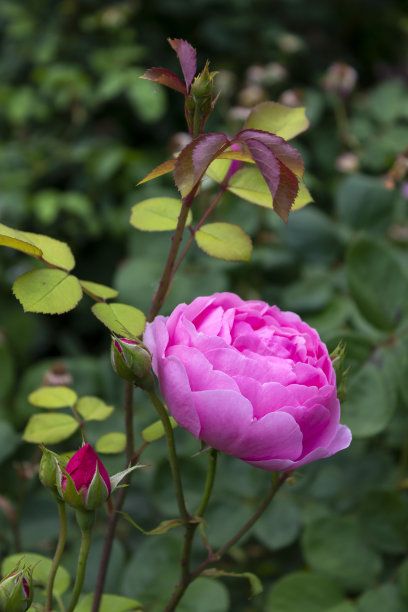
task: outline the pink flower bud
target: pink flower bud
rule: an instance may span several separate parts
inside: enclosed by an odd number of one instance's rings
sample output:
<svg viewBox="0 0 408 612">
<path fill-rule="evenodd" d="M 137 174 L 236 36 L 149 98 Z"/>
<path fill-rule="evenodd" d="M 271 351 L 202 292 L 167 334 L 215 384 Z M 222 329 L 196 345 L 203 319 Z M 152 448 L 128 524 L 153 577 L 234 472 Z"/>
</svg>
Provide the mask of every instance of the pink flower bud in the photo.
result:
<svg viewBox="0 0 408 612">
<path fill-rule="evenodd" d="M 16 568 L 13 572 L 6 576 L 0 583 L 0 610 L 3 612 L 24 612 L 31 606 L 33 595 L 32 574 L 32 570 L 28 568 L 20 569 Z"/>
<path fill-rule="evenodd" d="M 111 482 L 108 474 L 98 455 L 89 444 L 86 444 L 74 454 L 69 461 L 65 469 L 66 475 L 62 475 L 60 493 L 65 501 L 76 508 L 90 510 L 94 509 L 106 501 L 109 497 L 111 493 Z"/>
</svg>

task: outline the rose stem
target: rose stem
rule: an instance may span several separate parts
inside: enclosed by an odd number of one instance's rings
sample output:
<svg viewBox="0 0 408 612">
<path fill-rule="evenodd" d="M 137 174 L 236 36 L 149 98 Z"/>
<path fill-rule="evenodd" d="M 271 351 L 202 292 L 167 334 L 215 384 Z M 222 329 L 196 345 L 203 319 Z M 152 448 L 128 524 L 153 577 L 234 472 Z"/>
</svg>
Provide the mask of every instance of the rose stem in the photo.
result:
<svg viewBox="0 0 408 612">
<path fill-rule="evenodd" d="M 182 238 L 189 211 L 196 193 L 196 187 L 182 200 L 182 205 L 175 232 L 172 238 L 172 242 L 171 246 L 159 286 L 153 298 L 152 305 L 147 316 L 147 321 L 152 321 L 161 309 L 171 284 L 173 268 Z"/>
<path fill-rule="evenodd" d="M 194 240 L 195 234 L 201 227 L 205 221 L 212 212 L 225 192 L 227 187 L 227 185 L 222 184 L 220 190 L 214 199 L 210 204 L 200 220 L 197 224 L 194 229 L 190 230 L 192 234 L 180 255 L 178 259 L 175 263 L 171 275 L 170 282 L 180 265 L 190 247 Z"/>
<path fill-rule="evenodd" d="M 173 477 L 180 517 L 187 529 L 189 523 L 190 517 L 185 505 L 183 490 L 175 444 L 173 431 L 166 409 L 155 392 L 156 391 L 150 391 L 149 395 L 163 425 L 165 432 L 169 456 L 169 460 Z"/>
<path fill-rule="evenodd" d="M 218 451 L 215 449 L 211 449 L 208 470 L 202 498 L 200 503 L 193 517 L 201 517 L 204 513 L 210 498 L 215 478 Z M 181 577 L 180 584 L 188 583 L 190 571 L 190 560 L 193 538 L 199 522 L 189 522 L 186 526 L 186 530 L 183 550 L 181 562 Z"/>
<path fill-rule="evenodd" d="M 69 605 L 66 610 L 66 612 L 73 612 L 78 601 L 82 588 L 84 580 L 87 559 L 91 542 L 91 528 L 86 530 L 81 530 L 82 535 L 81 540 L 81 545 L 78 560 L 77 572 L 74 587 Z"/>
<path fill-rule="evenodd" d="M 269 505 L 277 492 L 292 472 L 284 472 L 280 477 L 274 472 L 272 485 L 267 495 L 256 511 L 252 516 L 230 540 L 214 553 L 209 555 L 206 561 L 200 564 L 196 569 L 189 573 L 186 580 L 178 585 L 167 605 L 164 612 L 173 612 L 176 608 L 189 584 L 196 578 L 210 565 L 215 562 L 219 561 L 224 554 L 252 527 Z"/>
<path fill-rule="evenodd" d="M 108 523 L 97 579 L 92 607 L 92 612 L 98 612 L 100 605 L 109 564 L 110 556 L 116 529 L 119 513 L 124 503 L 128 489 L 126 486 L 119 489 L 113 508 L 109 515 Z M 134 464 L 138 459 L 142 449 L 146 448 L 143 446 L 139 454 L 134 455 L 133 426 L 133 395 L 134 387 L 133 382 L 126 381 L 125 386 L 125 394 L 124 403 L 125 421 L 126 443 L 126 468 L 130 464 Z M 124 484 L 129 484 L 131 476 L 129 473 L 124 480 Z"/>
<path fill-rule="evenodd" d="M 58 504 L 59 520 L 60 525 L 58 541 L 48 579 L 46 590 L 46 597 L 45 612 L 51 612 L 53 607 L 53 589 L 55 577 L 59 566 L 65 545 L 67 532 L 66 510 L 64 501 L 57 501 Z"/>
</svg>

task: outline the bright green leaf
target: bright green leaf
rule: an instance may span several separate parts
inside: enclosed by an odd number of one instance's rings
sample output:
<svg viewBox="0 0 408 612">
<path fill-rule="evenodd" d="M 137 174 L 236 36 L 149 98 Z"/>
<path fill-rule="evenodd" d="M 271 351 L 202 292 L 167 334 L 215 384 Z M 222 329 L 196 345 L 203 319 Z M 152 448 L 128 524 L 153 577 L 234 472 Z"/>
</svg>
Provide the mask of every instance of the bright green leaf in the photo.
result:
<svg viewBox="0 0 408 612">
<path fill-rule="evenodd" d="M 142 430 L 142 437 L 144 441 L 150 443 L 155 441 L 163 437 L 165 433 L 164 427 L 161 420 L 157 420 L 157 421 Z M 178 426 L 173 417 L 169 416 L 170 423 L 173 429 Z"/>
<path fill-rule="evenodd" d="M 129 611 L 136 612 L 143 609 L 141 603 L 136 600 L 116 595 L 104 594 L 102 597 L 99 612 L 127 612 Z M 82 597 L 75 608 L 75 612 L 90 612 L 92 608 L 94 593 L 89 593 Z"/>
<path fill-rule="evenodd" d="M 135 338 L 139 336 L 143 333 L 145 325 L 145 315 L 138 309 L 132 306 L 124 304 L 114 303 L 107 304 L 103 303 L 98 303 L 92 306 L 92 311 L 97 318 L 113 332 L 126 338 Z"/>
<path fill-rule="evenodd" d="M 149 231 L 166 231 L 175 229 L 177 225 L 177 221 L 181 210 L 182 204 L 179 199 L 166 197 L 149 198 L 141 202 L 132 207 L 132 211 L 130 219 L 131 225 L 140 230 Z M 187 217 L 186 226 L 190 225 L 192 221 L 192 215 L 190 210 Z"/>
<path fill-rule="evenodd" d="M 114 298 L 118 296 L 118 291 L 110 287 L 106 286 L 102 284 L 96 283 L 90 281 L 86 281 L 80 280 L 80 284 L 84 292 L 91 296 L 92 298 L 105 300 Z"/>
<path fill-rule="evenodd" d="M 0 245 L 10 247 L 36 257 L 40 257 L 42 253 L 41 249 L 34 245 L 23 232 L 18 231 L 8 227 L 3 224 L 0 224 Z"/>
<path fill-rule="evenodd" d="M 252 246 L 251 239 L 241 227 L 227 223 L 210 223 L 202 226 L 199 230 L 195 232 L 195 239 L 199 247 L 210 256 L 228 261 L 249 261 L 252 253 Z"/>
<path fill-rule="evenodd" d="M 24 233 L 34 245 L 41 249 L 42 253 L 42 258 L 45 262 L 62 269 L 69 271 L 73 269 L 75 265 L 75 260 L 69 246 L 65 243 L 47 236 L 28 232 L 24 232 Z"/>
<path fill-rule="evenodd" d="M 114 409 L 114 406 L 109 406 L 102 400 L 96 397 L 90 396 L 84 396 L 79 399 L 76 406 L 76 409 L 85 421 L 95 420 L 100 421 L 107 419 L 112 413 Z"/>
<path fill-rule="evenodd" d="M 74 405 L 77 399 L 76 393 L 68 387 L 62 386 L 45 386 L 39 388 L 31 393 L 28 398 L 29 401 L 32 405 L 52 409 L 61 408 Z"/>
<path fill-rule="evenodd" d="M 309 126 L 309 121 L 306 116 L 306 109 L 302 107 L 293 108 L 274 102 L 269 101 L 258 104 L 251 112 L 245 123 L 244 129 L 255 129 L 270 132 L 288 140 L 305 131 Z"/>
<path fill-rule="evenodd" d="M 33 568 L 33 580 L 45 587 L 47 585 L 52 563 L 52 560 L 38 554 L 25 552 L 21 552 L 7 557 L 3 561 L 1 569 L 3 576 L 12 571 L 20 561 L 21 566 L 25 565 Z M 59 565 L 55 579 L 53 592 L 57 595 L 61 595 L 66 591 L 70 584 L 70 576 L 66 569 Z"/>
<path fill-rule="evenodd" d="M 96 443 L 95 449 L 99 453 L 114 454 L 124 451 L 126 447 L 126 437 L 124 433 L 118 432 L 111 432 L 100 437 Z"/>
<path fill-rule="evenodd" d="M 45 414 L 36 414 L 31 417 L 28 422 L 22 436 L 25 441 L 40 444 L 54 444 L 70 437 L 77 429 L 79 425 L 75 419 L 71 416 L 66 414 L 51 413 Z"/>
<path fill-rule="evenodd" d="M 28 272 L 19 277 L 15 282 L 13 286 L 13 292 L 22 305 L 25 311 L 49 314 L 60 314 L 73 309 L 78 303 L 82 296 L 82 291 L 78 279 L 62 270 L 54 269 L 36 269 Z"/>
</svg>

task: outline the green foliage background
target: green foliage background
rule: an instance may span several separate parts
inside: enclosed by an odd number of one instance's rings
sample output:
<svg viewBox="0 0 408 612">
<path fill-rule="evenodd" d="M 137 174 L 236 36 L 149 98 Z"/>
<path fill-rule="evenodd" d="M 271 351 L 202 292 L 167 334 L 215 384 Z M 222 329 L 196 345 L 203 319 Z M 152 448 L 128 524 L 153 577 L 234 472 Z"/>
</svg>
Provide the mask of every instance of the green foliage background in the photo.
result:
<svg viewBox="0 0 408 612">
<path fill-rule="evenodd" d="M 132 205 L 151 196 L 178 197 L 168 176 L 136 188 L 136 183 L 171 154 L 173 134 L 184 130 L 182 98 L 138 77 L 147 67 L 164 65 L 177 71 L 176 60 L 165 41 L 168 36 L 185 38 L 198 49 L 199 67 L 209 58 L 213 70 L 220 70 L 221 97 L 207 129 L 234 132 L 239 125 L 237 108 L 253 96 L 296 101 L 307 109 L 312 128 L 296 140 L 307 170 L 305 180 L 316 202 L 291 215 L 287 226 L 274 214 L 228 195 L 213 219 L 240 224 L 253 238 L 254 250 L 249 265 L 212 260 L 193 248 L 176 279 L 164 311 L 200 295 L 232 289 L 244 298 L 262 299 L 298 313 L 316 328 L 332 350 L 341 338 L 346 342 L 347 393 L 341 414 L 355 435 L 351 448 L 337 456 L 300 469 L 293 487 L 286 486 L 253 531 L 222 564 L 227 571 L 253 571 L 264 581 L 264 593 L 250 601 L 247 581 L 199 579 L 178 607 L 183 612 L 263 611 L 284 612 L 402 612 L 408 608 L 408 477 L 408 223 L 403 156 L 408 144 L 407 12 L 404 1 L 210 0 L 161 0 L 116 2 L 61 0 L 2 1 L 0 5 L 0 222 L 25 231 L 43 233 L 69 243 L 76 257 L 78 276 L 116 288 L 122 302 L 147 311 L 169 247 L 170 234 L 146 234 L 128 225 Z M 9 290 L 16 277 L 34 267 L 31 258 L 3 248 L 0 261 L 0 557 L 22 550 L 52 556 L 58 529 L 57 512 L 47 491 L 41 490 L 36 474 L 41 451 L 21 440 L 21 432 L 36 409 L 26 400 L 56 361 L 63 361 L 78 396 L 97 396 L 117 408 L 106 421 L 93 422 L 88 434 L 92 444 L 109 431 L 122 431 L 121 385 L 110 370 L 107 331 L 90 312 L 91 302 L 86 297 L 75 311 L 59 317 L 25 314 Z M 181 541 L 176 530 L 162 536 L 145 537 L 124 521 L 119 524 L 106 592 L 137 599 L 159 611 L 177 579 Z M 253 512 L 268 484 L 268 474 L 223 456 L 208 516 L 210 544 L 221 546 Z M 147 530 L 177 513 L 163 440 L 151 445 L 142 460 L 152 466 L 137 473 L 124 510 Z M 206 456 L 191 457 L 199 448 L 190 436 L 176 429 L 188 502 L 196 504 L 205 475 Z M 358 70 L 357 86 L 346 98 L 324 89 L 323 80 L 331 62 L 344 61 Z M 100 513 L 85 582 L 85 593 L 93 590 L 103 539 L 105 517 Z M 138 391 L 135 436 L 156 419 Z M 63 565 L 73 574 L 78 544 L 74 522 Z M 256 65 L 267 67 L 262 82 L 248 86 L 248 67 Z M 123 469 L 123 454 L 102 455 L 110 473 Z M 78 433 L 56 449 L 69 452 L 81 442 Z M 204 204 L 210 185 L 196 203 Z"/>
</svg>

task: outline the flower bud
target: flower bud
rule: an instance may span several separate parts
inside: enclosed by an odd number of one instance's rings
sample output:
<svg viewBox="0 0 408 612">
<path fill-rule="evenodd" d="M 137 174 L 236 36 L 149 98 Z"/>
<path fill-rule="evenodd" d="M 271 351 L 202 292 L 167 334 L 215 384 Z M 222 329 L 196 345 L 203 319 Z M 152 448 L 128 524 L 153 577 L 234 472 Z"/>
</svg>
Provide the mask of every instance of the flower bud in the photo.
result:
<svg viewBox="0 0 408 612">
<path fill-rule="evenodd" d="M 89 444 L 86 444 L 74 454 L 69 461 L 65 469 L 59 469 L 58 490 L 61 497 L 67 503 L 75 508 L 82 510 L 93 510 L 102 504 L 109 498 L 112 489 L 109 476 L 99 457 Z"/>
<path fill-rule="evenodd" d="M 143 346 L 133 341 L 122 338 L 123 339 L 113 339 L 111 347 L 111 358 L 112 366 L 115 371 L 120 377 L 132 382 L 137 386 L 148 390 L 153 388 L 154 384 L 154 380 L 151 369 L 151 355 Z"/>
<path fill-rule="evenodd" d="M 62 461 L 60 457 L 51 451 L 44 447 L 39 469 L 39 478 L 42 484 L 58 497 L 58 491 L 57 484 L 58 480 L 59 466 Z"/>
<path fill-rule="evenodd" d="M 32 571 L 30 568 L 26 568 L 19 570 L 17 568 L 0 581 L 0 608 L 1 612 L 25 612 L 31 605 L 33 596 Z"/>
<path fill-rule="evenodd" d="M 213 98 L 214 78 L 217 73 L 209 71 L 209 64 L 208 60 L 203 70 L 192 82 L 185 104 L 185 114 L 190 133 L 195 137 L 202 133 L 204 126 L 212 111 L 216 101 Z"/>
</svg>

